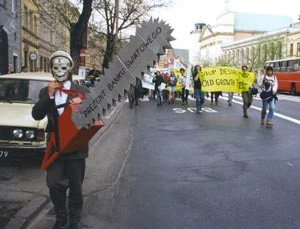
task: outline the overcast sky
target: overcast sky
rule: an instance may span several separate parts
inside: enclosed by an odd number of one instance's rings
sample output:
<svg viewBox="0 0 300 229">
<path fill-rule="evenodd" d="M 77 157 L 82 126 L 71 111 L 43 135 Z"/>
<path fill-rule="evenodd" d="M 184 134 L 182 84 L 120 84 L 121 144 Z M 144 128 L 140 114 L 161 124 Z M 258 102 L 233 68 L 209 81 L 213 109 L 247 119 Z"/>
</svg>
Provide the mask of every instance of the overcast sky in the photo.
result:
<svg viewBox="0 0 300 229">
<path fill-rule="evenodd" d="M 216 18 L 224 8 L 225 4 L 225 0 L 173 0 L 173 5 L 165 9 L 159 9 L 153 12 L 152 14 L 155 18 L 158 17 L 167 21 L 175 31 L 172 34 L 177 40 L 172 42 L 173 48 L 182 48 L 184 49 L 188 47 L 185 42 L 189 36 L 190 31 L 192 31 L 195 23 L 202 22 L 213 25 Z M 236 0 L 230 0 L 231 8 L 235 11 L 244 12 L 259 13 L 283 15 L 291 16 L 296 22 L 300 13 L 300 0 Z"/>
</svg>

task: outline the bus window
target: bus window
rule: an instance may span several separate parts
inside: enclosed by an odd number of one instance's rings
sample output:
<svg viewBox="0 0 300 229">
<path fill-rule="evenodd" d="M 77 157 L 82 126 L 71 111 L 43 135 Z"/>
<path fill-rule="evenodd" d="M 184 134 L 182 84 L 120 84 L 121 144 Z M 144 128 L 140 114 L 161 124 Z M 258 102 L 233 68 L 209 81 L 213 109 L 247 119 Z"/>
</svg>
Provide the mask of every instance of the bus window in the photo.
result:
<svg viewBox="0 0 300 229">
<path fill-rule="evenodd" d="M 293 60 L 289 60 L 288 62 L 287 60 L 287 65 L 286 72 L 292 72 L 293 70 L 293 63 L 294 61 Z"/>
<path fill-rule="evenodd" d="M 274 63 L 274 71 L 276 72 L 280 71 L 280 63 L 282 63 L 278 61 Z"/>
<path fill-rule="evenodd" d="M 282 64 L 281 65 L 280 72 L 286 72 L 287 65 L 287 61 L 283 61 L 281 62 Z"/>
<path fill-rule="evenodd" d="M 296 59 L 298 60 L 295 60 L 294 65 L 293 67 L 294 71 L 300 71 L 300 59 Z"/>
</svg>

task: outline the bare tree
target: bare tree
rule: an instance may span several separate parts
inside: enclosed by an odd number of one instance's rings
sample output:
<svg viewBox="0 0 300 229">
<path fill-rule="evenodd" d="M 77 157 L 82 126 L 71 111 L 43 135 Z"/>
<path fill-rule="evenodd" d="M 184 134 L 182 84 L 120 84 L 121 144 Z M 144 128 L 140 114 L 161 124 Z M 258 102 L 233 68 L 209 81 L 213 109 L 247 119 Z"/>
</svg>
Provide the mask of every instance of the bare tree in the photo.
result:
<svg viewBox="0 0 300 229">
<path fill-rule="evenodd" d="M 102 17 L 104 21 L 104 26 L 100 26 L 101 32 L 103 34 L 106 36 L 106 48 L 104 56 L 103 67 L 108 69 L 108 65 L 113 56 L 121 45 L 120 34 L 131 27 L 140 24 L 148 15 L 153 9 L 161 7 L 166 6 L 163 0 L 124 0 L 120 2 L 117 0 L 102 0 L 94 7 L 97 11 Z"/>
<path fill-rule="evenodd" d="M 87 34 L 88 24 L 92 12 L 93 6 L 93 0 L 83 0 L 83 4 L 82 11 L 79 17 L 77 22 L 73 27 L 71 30 L 71 38 L 70 47 L 71 57 L 73 58 L 74 64 L 73 72 L 77 73 L 78 71 L 80 52 L 81 48 L 85 48 L 83 42 L 85 39 L 84 35 Z"/>
</svg>

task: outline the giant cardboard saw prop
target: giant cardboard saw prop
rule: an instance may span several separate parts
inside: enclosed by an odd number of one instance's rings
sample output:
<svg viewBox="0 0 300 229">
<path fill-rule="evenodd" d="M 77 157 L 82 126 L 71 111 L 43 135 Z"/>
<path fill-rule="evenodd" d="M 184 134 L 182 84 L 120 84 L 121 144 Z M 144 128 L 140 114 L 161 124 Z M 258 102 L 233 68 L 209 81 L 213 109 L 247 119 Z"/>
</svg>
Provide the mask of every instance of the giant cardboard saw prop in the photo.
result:
<svg viewBox="0 0 300 229">
<path fill-rule="evenodd" d="M 147 22 L 143 22 L 141 26 L 137 27 L 135 36 L 131 36 L 130 39 L 113 59 L 108 68 L 104 70 L 105 75 L 101 76 L 101 82 L 95 82 L 95 87 L 90 88 L 91 93 L 87 94 L 82 104 L 75 109 L 70 106 L 68 106 L 58 120 L 59 124 L 58 133 L 59 131 L 59 140 L 52 132 L 50 139 L 41 167 L 43 169 L 47 169 L 59 155 L 62 152 L 71 152 L 84 146 L 104 124 L 101 120 L 101 118 L 113 103 L 123 96 L 125 91 L 129 91 L 131 85 L 135 85 L 137 78 L 141 79 L 143 72 L 147 72 L 149 68 L 158 62 L 159 56 L 165 54 L 165 49 L 171 48 L 170 41 L 175 40 L 171 35 L 173 29 L 163 21 L 159 21 L 159 19 L 151 19 Z M 52 148 L 57 145 L 55 141 L 59 141 L 59 149 L 53 153 L 50 153 Z"/>
</svg>

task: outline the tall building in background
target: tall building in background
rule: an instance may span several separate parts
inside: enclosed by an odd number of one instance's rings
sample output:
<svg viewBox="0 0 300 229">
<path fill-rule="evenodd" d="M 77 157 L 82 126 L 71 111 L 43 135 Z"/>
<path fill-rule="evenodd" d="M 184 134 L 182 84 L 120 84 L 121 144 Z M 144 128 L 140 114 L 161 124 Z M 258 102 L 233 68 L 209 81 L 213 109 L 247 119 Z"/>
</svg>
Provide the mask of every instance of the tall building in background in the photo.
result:
<svg viewBox="0 0 300 229">
<path fill-rule="evenodd" d="M 20 69 L 20 58 L 21 54 L 20 47 L 20 1 L 16 0 L 4 0 L 0 2 L 0 74 L 7 74 L 9 66 L 14 72 L 18 72 Z"/>
<path fill-rule="evenodd" d="M 230 4 L 228 0 L 226 0 L 224 9 L 219 15 L 216 19 L 216 22 L 212 25 L 206 24 L 203 28 L 200 34 L 199 39 L 200 46 L 198 55 L 199 61 L 202 66 L 214 66 L 219 63 L 221 56 L 222 58 L 223 52 L 222 48 L 224 45 L 228 45 L 232 42 L 237 42 L 237 41 L 268 32 L 281 28 L 289 27 L 293 22 L 292 17 L 288 16 L 283 16 L 264 14 L 248 13 L 236 12 L 232 9 Z M 241 53 L 235 54 L 236 60 L 240 60 L 236 55 L 242 55 Z M 242 62 L 236 62 L 235 60 L 235 65 L 239 66 Z"/>
<path fill-rule="evenodd" d="M 194 24 L 194 30 L 190 32 L 189 41 L 188 40 L 189 48 L 189 54 L 190 52 L 189 58 L 189 62 L 194 65 L 199 64 L 200 60 L 200 45 L 199 40 L 200 34 L 201 34 L 203 29 L 206 24 L 204 23 L 200 23 L 200 22 Z"/>
</svg>

